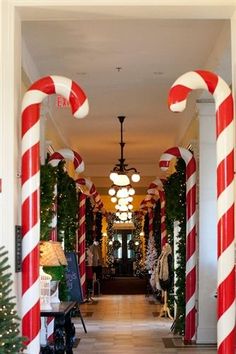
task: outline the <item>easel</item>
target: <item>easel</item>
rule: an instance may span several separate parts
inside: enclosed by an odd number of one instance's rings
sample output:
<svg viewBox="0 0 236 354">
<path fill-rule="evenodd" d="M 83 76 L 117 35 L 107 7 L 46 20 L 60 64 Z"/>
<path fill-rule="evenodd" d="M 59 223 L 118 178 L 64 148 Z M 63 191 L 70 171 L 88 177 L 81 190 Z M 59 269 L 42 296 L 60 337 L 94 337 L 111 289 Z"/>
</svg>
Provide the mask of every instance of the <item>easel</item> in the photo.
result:
<svg viewBox="0 0 236 354">
<path fill-rule="evenodd" d="M 167 317 L 171 319 L 172 320 L 174 320 L 170 313 L 170 310 L 167 303 L 167 291 L 164 291 L 164 304 L 162 305 L 159 317 L 165 317 L 165 318 Z"/>
<path fill-rule="evenodd" d="M 74 312 L 75 316 L 76 316 L 80 317 L 83 328 L 85 333 L 87 333 L 87 331 L 83 317 L 81 312 L 80 309 L 79 303 L 77 302 L 74 308 Z"/>
</svg>

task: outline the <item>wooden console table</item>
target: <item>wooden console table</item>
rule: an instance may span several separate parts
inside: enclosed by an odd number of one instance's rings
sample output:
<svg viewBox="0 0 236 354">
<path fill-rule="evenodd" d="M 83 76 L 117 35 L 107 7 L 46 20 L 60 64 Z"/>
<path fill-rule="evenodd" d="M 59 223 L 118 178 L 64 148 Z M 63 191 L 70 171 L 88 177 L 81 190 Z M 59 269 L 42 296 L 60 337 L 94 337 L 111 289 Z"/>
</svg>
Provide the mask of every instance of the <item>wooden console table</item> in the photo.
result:
<svg viewBox="0 0 236 354">
<path fill-rule="evenodd" d="M 51 304 L 52 309 L 48 310 L 41 310 L 40 315 L 42 317 L 55 317 L 54 332 L 54 349 L 53 353 L 58 354 L 73 354 L 73 345 L 75 333 L 75 328 L 71 320 L 71 311 L 78 303 L 74 301 L 69 302 L 61 302 L 57 304 Z M 49 347 L 41 347 L 41 353 L 49 353 Z"/>
</svg>

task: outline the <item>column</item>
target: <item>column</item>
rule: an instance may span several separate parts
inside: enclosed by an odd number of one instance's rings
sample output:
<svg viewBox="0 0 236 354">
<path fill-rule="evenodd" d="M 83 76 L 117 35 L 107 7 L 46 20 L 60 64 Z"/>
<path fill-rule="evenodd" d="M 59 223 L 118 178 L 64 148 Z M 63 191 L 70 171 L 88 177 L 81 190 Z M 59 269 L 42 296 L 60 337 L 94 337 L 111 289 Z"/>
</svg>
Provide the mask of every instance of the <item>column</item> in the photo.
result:
<svg viewBox="0 0 236 354">
<path fill-rule="evenodd" d="M 217 324 L 216 311 L 216 300 L 215 295 L 217 287 L 217 208 L 216 185 L 216 153 L 215 110 L 214 103 L 205 103 L 202 99 L 203 103 L 198 103 L 200 125 L 199 152 L 200 157 L 199 162 L 199 249 L 198 272 L 198 316 L 197 339 L 197 343 L 216 343 L 216 328 Z"/>
</svg>

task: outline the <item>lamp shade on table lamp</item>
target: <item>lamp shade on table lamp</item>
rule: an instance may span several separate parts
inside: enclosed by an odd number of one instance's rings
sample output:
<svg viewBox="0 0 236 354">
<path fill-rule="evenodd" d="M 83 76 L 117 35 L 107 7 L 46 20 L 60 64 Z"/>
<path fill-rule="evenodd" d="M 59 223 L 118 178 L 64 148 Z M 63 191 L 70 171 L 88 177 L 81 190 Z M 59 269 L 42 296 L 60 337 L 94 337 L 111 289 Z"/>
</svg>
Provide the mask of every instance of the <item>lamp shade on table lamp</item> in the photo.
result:
<svg viewBox="0 0 236 354">
<path fill-rule="evenodd" d="M 54 267 L 63 266 L 67 265 L 67 261 L 63 250 L 60 242 L 52 241 L 41 241 L 40 244 L 40 289 L 41 287 L 40 296 L 40 300 L 41 308 L 45 310 L 46 309 L 51 309 L 50 303 L 60 302 L 58 295 L 58 282 L 56 282 L 56 286 L 54 290 L 54 294 L 51 294 L 52 286 L 55 286 L 55 282 L 50 280 L 53 278 L 48 274 L 43 271 L 43 266 L 48 267 Z"/>
</svg>

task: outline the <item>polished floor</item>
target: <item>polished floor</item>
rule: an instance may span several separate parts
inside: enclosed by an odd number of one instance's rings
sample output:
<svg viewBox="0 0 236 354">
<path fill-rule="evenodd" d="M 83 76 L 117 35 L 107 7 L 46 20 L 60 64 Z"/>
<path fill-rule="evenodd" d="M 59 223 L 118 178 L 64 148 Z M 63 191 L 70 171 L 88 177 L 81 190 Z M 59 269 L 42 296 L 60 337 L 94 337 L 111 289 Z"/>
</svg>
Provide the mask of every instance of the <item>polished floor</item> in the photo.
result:
<svg viewBox="0 0 236 354">
<path fill-rule="evenodd" d="M 78 346 L 73 350 L 74 354 L 163 354 L 167 353 L 184 354 L 209 354 L 216 353 L 216 348 L 198 347 L 200 348 L 193 347 L 189 348 L 183 347 L 180 339 L 176 338 L 174 340 L 170 328 L 172 323 L 170 319 L 157 317 L 160 310 L 160 305 L 155 303 L 152 298 L 141 295 L 105 295 L 95 298 L 94 302 L 81 305 L 81 309 L 86 325 L 88 334 L 84 333 L 80 318 L 73 319 L 76 329 L 77 336 L 80 340 Z"/>
</svg>

